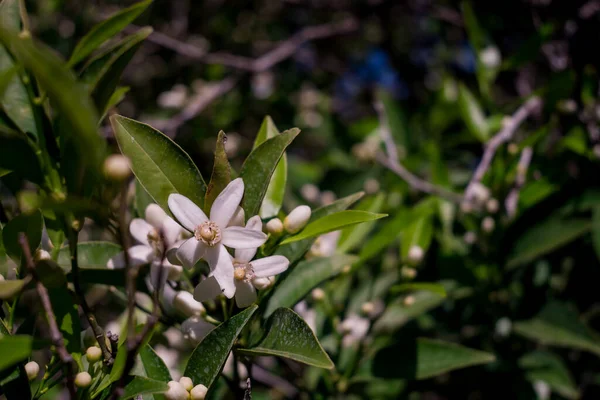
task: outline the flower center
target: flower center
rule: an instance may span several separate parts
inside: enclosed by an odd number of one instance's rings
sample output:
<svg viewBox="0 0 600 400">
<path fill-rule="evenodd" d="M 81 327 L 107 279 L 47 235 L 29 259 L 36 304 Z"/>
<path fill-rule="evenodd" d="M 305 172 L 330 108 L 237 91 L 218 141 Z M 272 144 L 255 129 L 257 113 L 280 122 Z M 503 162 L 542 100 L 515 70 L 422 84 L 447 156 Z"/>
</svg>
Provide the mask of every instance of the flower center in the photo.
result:
<svg viewBox="0 0 600 400">
<path fill-rule="evenodd" d="M 239 281 L 250 282 L 254 277 L 254 271 L 251 264 L 235 260 L 233 261 L 234 271 L 234 278 Z"/>
<path fill-rule="evenodd" d="M 165 246 L 164 241 L 161 235 L 156 229 L 152 229 L 147 236 L 148 241 L 150 245 L 153 249 L 156 257 L 162 257 L 163 253 L 165 250 Z"/>
<path fill-rule="evenodd" d="M 210 246 L 213 246 L 217 244 L 221 241 L 221 232 L 219 227 L 215 223 L 210 221 L 206 221 L 195 228 L 194 235 L 197 240 L 202 242 Z"/>
</svg>

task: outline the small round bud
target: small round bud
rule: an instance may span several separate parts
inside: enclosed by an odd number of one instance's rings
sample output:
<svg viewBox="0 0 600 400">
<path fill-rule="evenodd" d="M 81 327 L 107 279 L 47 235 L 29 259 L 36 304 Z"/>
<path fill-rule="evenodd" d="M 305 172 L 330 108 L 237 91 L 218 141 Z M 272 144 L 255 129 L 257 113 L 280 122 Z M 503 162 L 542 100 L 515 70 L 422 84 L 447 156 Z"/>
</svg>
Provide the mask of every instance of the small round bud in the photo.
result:
<svg viewBox="0 0 600 400">
<path fill-rule="evenodd" d="M 114 154 L 109 156 L 105 159 L 103 167 L 103 171 L 106 177 L 114 181 L 123 181 L 129 177 L 131 173 L 130 162 L 128 158 L 122 155 L 118 154 Z"/>
<path fill-rule="evenodd" d="M 292 210 L 289 214 L 285 219 L 283 224 L 286 231 L 292 234 L 299 232 L 308 222 L 311 215 L 311 208 L 305 205 L 301 205 Z"/>
<path fill-rule="evenodd" d="M 342 268 L 341 273 L 344 274 L 348 274 L 351 270 L 351 265 L 347 264 L 349 265 L 346 265 Z"/>
<path fill-rule="evenodd" d="M 40 370 L 40 367 L 38 363 L 34 361 L 30 361 L 24 366 L 28 379 L 31 381 L 37 378 L 38 375 Z"/>
<path fill-rule="evenodd" d="M 191 378 L 187 377 L 184 376 L 179 379 L 179 383 L 184 387 L 187 392 L 191 391 L 194 386 Z"/>
<path fill-rule="evenodd" d="M 472 204 L 468 201 L 463 201 L 460 205 L 461 212 L 465 214 L 470 214 L 473 210 Z"/>
<path fill-rule="evenodd" d="M 41 249 L 39 249 L 35 252 L 34 259 L 37 262 L 44 260 L 51 260 L 51 256 L 49 252 L 45 250 Z"/>
<path fill-rule="evenodd" d="M 204 400 L 208 391 L 207 387 L 201 384 L 197 385 L 192 389 L 190 393 L 191 395 L 191 400 Z"/>
<path fill-rule="evenodd" d="M 489 46 L 482 50 L 479 56 L 481 61 L 486 67 L 491 68 L 496 68 L 500 65 L 502 57 L 498 48 L 494 46 Z"/>
<path fill-rule="evenodd" d="M 403 304 L 407 307 L 408 307 L 412 306 L 415 302 L 415 297 L 411 295 L 407 295 L 403 300 Z"/>
<path fill-rule="evenodd" d="M 361 308 L 361 312 L 366 315 L 369 315 L 373 313 L 375 309 L 375 307 L 373 303 L 371 302 L 366 302 L 362 304 Z"/>
<path fill-rule="evenodd" d="M 89 362 L 92 363 L 99 361 L 102 357 L 102 352 L 100 348 L 96 346 L 90 346 L 86 351 L 86 356 Z"/>
<path fill-rule="evenodd" d="M 413 245 L 409 250 L 407 259 L 410 264 L 415 265 L 420 264 L 423 259 L 424 255 L 424 251 L 421 247 L 417 245 Z"/>
<path fill-rule="evenodd" d="M 300 193 L 305 200 L 309 202 L 314 203 L 319 199 L 320 193 L 319 188 L 313 184 L 305 184 L 300 188 Z"/>
<path fill-rule="evenodd" d="M 313 300 L 319 302 L 317 301 L 322 301 L 325 297 L 325 293 L 323 289 L 319 288 L 316 288 L 312 290 L 311 295 Z"/>
<path fill-rule="evenodd" d="M 487 233 L 491 233 L 494 230 L 495 226 L 495 222 L 493 218 L 488 216 L 489 217 L 485 217 L 482 221 L 482 230 Z"/>
<path fill-rule="evenodd" d="M 334 192 L 327 190 L 329 191 L 326 191 L 322 192 L 321 197 L 321 204 L 325 206 L 330 204 L 332 203 L 336 200 L 336 196 Z"/>
<path fill-rule="evenodd" d="M 477 239 L 477 236 L 475 232 L 471 231 L 467 231 L 464 235 L 463 238 L 464 242 L 469 245 L 471 245 L 475 243 Z"/>
<path fill-rule="evenodd" d="M 81 372 L 76 375 L 75 380 L 75 385 L 80 388 L 86 388 L 91 385 L 92 379 L 91 375 L 87 372 Z"/>
<path fill-rule="evenodd" d="M 516 155 L 519 151 L 519 147 L 516 143 L 512 142 L 508 144 L 507 149 L 510 155 Z"/>
<path fill-rule="evenodd" d="M 4 276 L 1 274 L 0 275 L 0 282 L 5 280 Z"/>
<path fill-rule="evenodd" d="M 473 200 L 477 202 L 479 204 L 484 204 L 490 197 L 490 190 L 484 185 L 480 183 L 475 183 L 472 188 L 472 194 Z"/>
<path fill-rule="evenodd" d="M 266 229 L 267 233 L 274 235 L 279 235 L 283 232 L 284 228 L 284 226 L 282 222 L 279 218 L 274 218 L 269 221 L 268 221 L 266 225 Z"/>
<path fill-rule="evenodd" d="M 274 282 L 274 277 L 263 277 L 259 278 L 254 278 L 252 281 L 253 286 L 257 289 L 262 290 L 266 289 L 271 286 Z"/>
<path fill-rule="evenodd" d="M 380 188 L 380 186 L 379 181 L 373 178 L 369 178 L 371 179 L 366 180 L 364 184 L 364 189 L 367 194 L 373 194 L 379 192 Z"/>
<path fill-rule="evenodd" d="M 486 203 L 486 209 L 488 212 L 493 214 L 494 213 L 498 212 L 499 208 L 499 204 L 498 200 L 494 198 L 490 198 Z"/>
<path fill-rule="evenodd" d="M 169 389 L 164 393 L 164 397 L 168 400 L 189 400 L 189 393 L 181 383 L 176 381 L 168 382 Z"/>
<path fill-rule="evenodd" d="M 188 317 L 196 315 L 198 316 L 204 314 L 205 310 L 204 306 L 199 302 L 195 300 L 192 293 L 185 291 L 179 291 L 175 296 L 173 303 L 173 307 L 178 310 L 183 314 Z"/>
<path fill-rule="evenodd" d="M 417 274 L 417 270 L 413 268 L 404 266 L 401 270 L 401 274 L 403 278 L 411 280 L 415 278 Z"/>
</svg>

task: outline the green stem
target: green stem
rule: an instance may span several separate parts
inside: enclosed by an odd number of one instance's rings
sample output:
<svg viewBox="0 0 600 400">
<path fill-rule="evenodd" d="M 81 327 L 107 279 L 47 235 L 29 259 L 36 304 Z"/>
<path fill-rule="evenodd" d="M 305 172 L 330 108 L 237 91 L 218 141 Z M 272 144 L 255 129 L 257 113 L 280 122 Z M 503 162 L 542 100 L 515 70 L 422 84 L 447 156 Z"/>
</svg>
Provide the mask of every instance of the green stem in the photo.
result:
<svg viewBox="0 0 600 400">
<path fill-rule="evenodd" d="M 23 31 L 30 31 L 30 28 L 29 17 L 28 17 L 25 5 L 25 0 L 19 0 L 19 10 L 21 19 L 23 26 Z"/>
</svg>

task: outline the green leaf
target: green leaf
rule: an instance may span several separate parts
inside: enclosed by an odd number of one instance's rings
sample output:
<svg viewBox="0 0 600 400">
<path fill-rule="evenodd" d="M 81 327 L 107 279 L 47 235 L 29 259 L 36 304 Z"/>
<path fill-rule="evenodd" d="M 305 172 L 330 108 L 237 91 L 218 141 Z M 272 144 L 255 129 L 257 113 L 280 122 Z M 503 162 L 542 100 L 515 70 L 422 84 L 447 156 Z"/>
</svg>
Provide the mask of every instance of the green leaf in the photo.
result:
<svg viewBox="0 0 600 400">
<path fill-rule="evenodd" d="M 564 303 L 552 302 L 545 306 L 537 316 L 530 320 L 518 322 L 514 323 L 513 330 L 518 334 L 545 345 L 564 347 L 588 351 L 600 356 L 600 336 L 585 325 L 579 318 L 576 310 Z"/>
<path fill-rule="evenodd" d="M 122 73 L 144 41 L 152 32 L 152 28 L 146 27 L 141 29 L 134 34 L 126 37 L 96 56 L 87 63 L 80 78 L 88 85 L 89 91 L 93 99 L 97 109 L 104 111 L 119 82 Z"/>
<path fill-rule="evenodd" d="M 26 335 L 17 335 L 13 336 L 0 336 L 0 354 L 3 354 L 0 358 L 0 371 L 3 371 L 7 368 L 19 362 L 25 361 L 31 354 L 33 349 L 33 337 Z"/>
<path fill-rule="evenodd" d="M 401 255 L 402 259 L 406 260 L 408 256 L 411 247 L 418 246 L 423 249 L 424 253 L 429 248 L 433 235 L 433 220 L 431 216 L 426 216 L 428 217 L 421 218 L 412 223 L 402 230 L 401 235 Z"/>
<path fill-rule="evenodd" d="M 0 281 L 0 300 L 8 300 L 13 298 L 16 294 L 20 293 L 23 288 L 28 282 L 28 280 L 6 280 Z"/>
<path fill-rule="evenodd" d="M 401 340 L 396 345 L 380 350 L 375 357 L 374 364 L 374 374 L 381 377 L 416 379 L 420 380 L 429 378 L 458 369 L 494 362 L 496 357 L 492 354 L 472 349 L 452 343 L 425 338 L 418 338 L 414 340 Z"/>
<path fill-rule="evenodd" d="M 357 259 L 355 256 L 347 255 L 335 255 L 331 257 L 317 258 L 301 262 L 292 269 L 277 286 L 272 296 L 269 298 L 264 316 L 270 316 L 278 307 L 292 307 L 314 288 L 326 280 L 340 273 L 345 266 L 350 265 Z"/>
<path fill-rule="evenodd" d="M 317 220 L 325 216 L 344 210 L 348 208 L 362 197 L 364 194 L 362 191 L 338 200 L 331 204 L 320 208 L 313 211 L 310 218 L 309 223 Z M 295 263 L 308 251 L 315 239 L 313 238 L 309 238 L 304 240 L 279 246 L 275 252 L 275 254 L 284 256 L 289 259 L 291 266 Z"/>
<path fill-rule="evenodd" d="M 573 378 L 563 361 L 557 355 L 544 351 L 536 351 L 527 354 L 520 358 L 518 363 L 521 368 L 525 370 L 525 375 L 528 380 L 533 383 L 539 381 L 546 382 L 552 390 L 564 397 L 571 399 L 577 399 L 580 397 L 578 388 Z"/>
<path fill-rule="evenodd" d="M 167 391 L 169 387 L 168 388 L 167 382 L 161 381 L 139 376 L 134 376 L 132 380 L 125 386 L 123 395 L 119 398 L 122 400 L 130 399 L 145 394 L 162 393 Z"/>
<path fill-rule="evenodd" d="M 167 200 L 169 195 L 173 193 L 179 193 L 187 197 L 199 206 L 203 204 L 206 185 L 199 171 L 187 153 L 168 137 L 148 125 L 117 115 L 110 118 L 116 139 L 123 154 L 130 159 L 133 172 L 143 187 L 154 200 L 159 205 L 170 215 Z"/>
<path fill-rule="evenodd" d="M 61 288 L 57 288 L 49 289 L 49 295 L 59 328 L 63 336 L 67 351 L 73 355 L 76 359 L 81 357 L 82 352 L 81 345 L 81 333 L 82 329 L 78 311 L 78 305 L 72 293 L 68 290 L 66 284 Z"/>
<path fill-rule="evenodd" d="M 311 222 L 298 234 L 287 238 L 281 242 L 282 245 L 321 235 L 330 232 L 346 227 L 382 218 L 387 216 L 387 214 L 377 214 L 369 212 L 357 210 L 346 210 L 325 216 L 313 222 Z"/>
<path fill-rule="evenodd" d="M 298 128 L 293 128 L 265 141 L 250 153 L 241 168 L 240 172 L 240 176 L 243 180 L 245 185 L 245 193 L 242 205 L 246 216 L 250 216 L 257 215 L 259 211 L 275 170 L 286 149 L 294 139 L 300 132 Z"/>
<path fill-rule="evenodd" d="M 117 87 L 111 95 L 105 107 L 102 111 L 101 122 L 105 117 L 109 110 L 117 105 L 124 99 L 126 94 L 129 92 L 130 88 L 128 87 Z"/>
<path fill-rule="evenodd" d="M 220 373 L 231 350 L 238 336 L 251 317 L 257 309 L 257 305 L 253 305 L 218 326 L 214 329 L 200 342 L 191 355 L 183 375 L 191 378 L 195 385 L 202 384 L 210 389 L 213 384 Z"/>
<path fill-rule="evenodd" d="M 477 53 L 482 50 L 485 46 L 485 34 L 477 19 L 472 7 L 471 3 L 468 1 L 464 1 L 461 3 L 461 7 L 466 29 L 468 34 L 470 44 L 472 45 Z"/>
<path fill-rule="evenodd" d="M 24 133 L 29 133 L 37 139 L 39 134 L 34 113 L 34 106 L 28 90 L 19 73 L 14 73 L 16 67 L 13 59 L 4 47 L 0 45 L 0 74 L 4 74 L 13 71 L 12 75 L 0 97 L 0 102 L 5 113 L 16 126 Z"/>
<path fill-rule="evenodd" d="M 79 41 L 72 54 L 69 60 L 69 65 L 72 66 L 78 63 L 90 54 L 106 41 L 113 37 L 122 30 L 134 20 L 151 4 L 152 0 L 147 0 L 135 4 L 114 14 L 104 21 L 98 24 Z"/>
<path fill-rule="evenodd" d="M 213 168 L 210 181 L 207 187 L 204 202 L 204 209 L 206 214 L 209 215 L 213 203 L 216 198 L 231 181 L 231 167 L 225 150 L 226 136 L 224 132 L 220 131 L 217 139 L 214 160 Z"/>
<path fill-rule="evenodd" d="M 406 122 L 406 118 L 399 104 L 396 103 L 390 93 L 386 90 L 377 90 L 377 96 L 383 105 L 388 126 L 396 144 L 399 148 L 399 157 L 405 155 L 408 149 L 409 141 L 408 128 Z"/>
<path fill-rule="evenodd" d="M 77 247 L 78 263 L 79 267 L 83 269 L 106 269 L 107 261 L 121 251 L 121 247 L 115 243 L 99 241 L 94 241 L 92 242 L 80 242 Z M 71 269 L 71 263 L 69 247 L 68 246 L 60 249 L 57 263 L 68 273 Z"/>
<path fill-rule="evenodd" d="M 519 237 L 510 253 L 507 265 L 509 268 L 528 263 L 542 256 L 563 246 L 588 232 L 592 226 L 592 222 L 587 218 L 565 218 L 553 216 L 529 229 Z"/>
<path fill-rule="evenodd" d="M 33 255 L 40 244 L 42 238 L 43 220 L 40 211 L 36 211 L 31 214 L 22 214 L 14 218 L 6 224 L 3 230 L 2 238 L 7 254 L 19 265 L 23 254 L 19 240 L 19 236 L 22 232 L 26 234 L 29 247 Z"/>
<path fill-rule="evenodd" d="M 146 374 L 149 378 L 164 382 L 167 382 L 171 380 L 171 376 L 168 368 L 163 361 L 149 345 L 144 345 L 141 349 L 139 353 L 140 358 L 142 362 L 142 365 Z"/>
<path fill-rule="evenodd" d="M 152 198 L 146 191 L 142 185 L 140 184 L 139 180 L 135 180 L 135 206 L 137 214 L 140 218 L 145 218 L 145 211 L 148 206 L 154 202 Z"/>
<path fill-rule="evenodd" d="M 375 221 L 370 221 L 345 228 L 342 231 L 339 238 L 336 251 L 339 253 L 345 253 L 363 244 L 376 223 Z M 386 197 L 385 193 L 380 193 L 375 196 L 366 198 L 357 205 L 356 209 L 375 213 L 379 212 L 383 208 Z"/>
<path fill-rule="evenodd" d="M 269 319 L 267 323 L 266 335 L 262 338 L 258 344 L 248 349 L 239 349 L 240 354 L 253 355 L 280 356 L 320 368 L 332 369 L 335 366 L 329 357 L 322 347 L 311 329 L 304 320 L 289 308 L 278 308 Z"/>
<path fill-rule="evenodd" d="M 489 139 L 490 135 L 488 124 L 485 115 L 481 106 L 474 96 L 467 87 L 460 83 L 459 88 L 458 104 L 460 113 L 469 132 L 477 139 L 484 144 Z"/>
<path fill-rule="evenodd" d="M 437 283 L 426 283 L 412 282 L 410 283 L 405 283 L 394 286 L 390 289 L 392 293 L 400 293 L 410 291 L 428 291 L 436 294 L 442 297 L 447 297 L 446 289 L 443 284 Z"/>
<path fill-rule="evenodd" d="M 276 216 L 280 210 L 282 205 L 286 187 L 287 177 L 287 155 L 284 153 L 277 165 L 272 175 L 260 209 L 260 214 L 261 218 L 267 218 Z M 266 116 L 263 121 L 260 128 L 252 148 L 255 149 L 268 139 L 275 137 L 280 133 L 270 116 Z"/>
<path fill-rule="evenodd" d="M 44 182 L 44 176 L 41 169 L 40 162 L 36 154 L 36 150 L 33 145 L 31 140 L 24 136 L 15 132 L 0 132 L 0 168 L 13 171 L 21 178 L 40 184 Z"/>
<path fill-rule="evenodd" d="M 2 0 L 0 3 L 0 24 L 10 31 L 16 33 L 20 32 L 21 28 L 21 22 L 19 6 L 19 0 Z"/>
</svg>

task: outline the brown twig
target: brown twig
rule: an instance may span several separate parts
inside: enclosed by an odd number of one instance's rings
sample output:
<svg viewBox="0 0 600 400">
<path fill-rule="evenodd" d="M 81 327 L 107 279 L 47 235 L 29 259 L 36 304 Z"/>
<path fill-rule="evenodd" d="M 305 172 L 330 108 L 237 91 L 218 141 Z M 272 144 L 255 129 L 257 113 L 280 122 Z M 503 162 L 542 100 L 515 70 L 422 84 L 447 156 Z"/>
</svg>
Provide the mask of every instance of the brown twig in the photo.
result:
<svg viewBox="0 0 600 400">
<path fill-rule="evenodd" d="M 509 218 L 513 218 L 516 214 L 520 192 L 526 181 L 527 171 L 531 162 L 533 151 L 532 147 L 525 147 L 522 151 L 518 162 L 514 187 L 511 190 L 505 200 L 505 207 Z"/>
<path fill-rule="evenodd" d="M 475 189 L 481 182 L 485 174 L 490 167 L 497 150 L 502 144 L 507 142 L 512 139 L 516 131 L 528 116 L 541 105 L 541 99 L 538 97 L 531 97 L 511 116 L 498 133 L 487 142 L 482 158 L 475 171 L 465 191 L 465 200 L 469 201 L 473 199 Z"/>
<path fill-rule="evenodd" d="M 382 153 L 376 155 L 378 162 L 382 164 L 404 180 L 413 188 L 419 191 L 442 197 L 453 202 L 459 203 L 463 200 L 461 195 L 448 190 L 440 186 L 435 185 L 420 178 L 409 171 L 399 162 L 399 158 L 396 146 L 392 137 L 384 107 L 380 102 L 375 102 L 375 108 L 379 116 L 380 130 L 380 134 L 385 146 L 387 155 Z"/>
<path fill-rule="evenodd" d="M 67 350 L 65 346 L 64 339 L 58 327 L 56 319 L 49 296 L 47 289 L 41 281 L 37 273 L 29 244 L 25 233 L 19 233 L 19 243 L 22 249 L 28 271 L 35 281 L 36 289 L 42 303 L 47 319 L 50 331 L 52 343 L 56 348 L 58 354 L 62 362 L 66 368 L 66 376 L 67 386 L 71 399 L 76 399 L 76 390 L 74 382 L 74 377 L 73 358 Z"/>
</svg>

